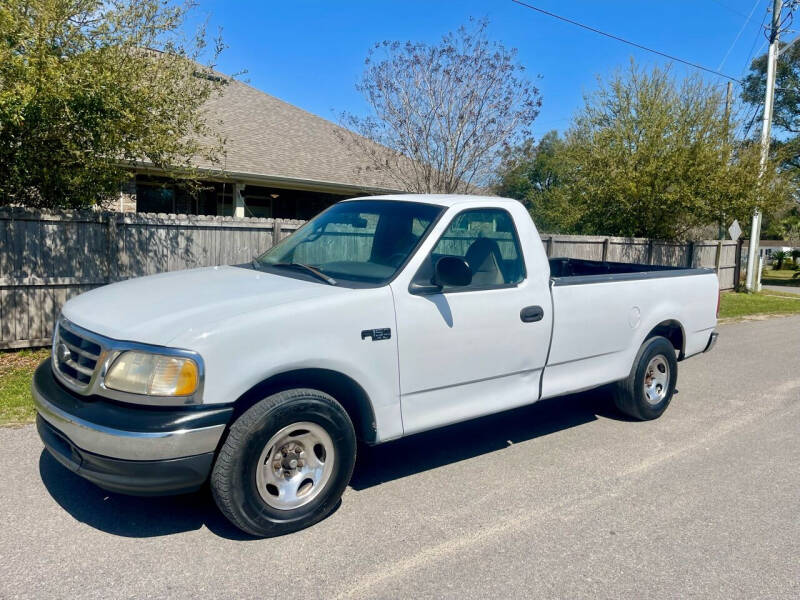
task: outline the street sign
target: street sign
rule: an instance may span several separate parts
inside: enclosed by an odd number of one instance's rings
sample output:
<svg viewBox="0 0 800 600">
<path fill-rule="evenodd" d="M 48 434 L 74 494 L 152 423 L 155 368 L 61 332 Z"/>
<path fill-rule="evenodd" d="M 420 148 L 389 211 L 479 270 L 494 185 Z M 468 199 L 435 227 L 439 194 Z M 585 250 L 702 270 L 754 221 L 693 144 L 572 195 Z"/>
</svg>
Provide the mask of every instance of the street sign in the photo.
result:
<svg viewBox="0 0 800 600">
<path fill-rule="evenodd" d="M 738 220 L 734 220 L 731 226 L 729 227 L 728 232 L 732 240 L 737 241 L 740 236 L 742 232 L 741 228 L 738 222 Z"/>
</svg>

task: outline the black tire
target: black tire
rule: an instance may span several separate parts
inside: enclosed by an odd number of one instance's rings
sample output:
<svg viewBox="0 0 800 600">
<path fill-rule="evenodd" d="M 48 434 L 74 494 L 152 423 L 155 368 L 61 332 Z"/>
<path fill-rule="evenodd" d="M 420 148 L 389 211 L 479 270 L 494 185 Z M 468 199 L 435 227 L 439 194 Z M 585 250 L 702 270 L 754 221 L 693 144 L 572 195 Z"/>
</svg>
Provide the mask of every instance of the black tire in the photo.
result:
<svg viewBox="0 0 800 600">
<path fill-rule="evenodd" d="M 647 339 L 642 345 L 636 357 L 631 371 L 628 378 L 617 383 L 614 388 L 614 400 L 617 407 L 622 413 L 639 420 L 651 420 L 660 417 L 667 408 L 673 395 L 677 379 L 678 371 L 675 348 L 669 340 L 660 336 L 656 336 Z M 657 359 L 660 355 L 668 366 L 668 379 L 663 398 L 657 402 L 649 401 L 645 389 L 645 378 L 647 374 L 648 365 L 655 359 L 659 366 L 663 364 Z"/>
<path fill-rule="evenodd" d="M 356 458 L 356 438 L 353 424 L 343 407 L 330 396 L 320 391 L 308 389 L 292 389 L 275 394 L 262 400 L 243 413 L 233 424 L 215 462 L 210 479 L 210 485 L 215 502 L 223 514 L 237 527 L 253 536 L 272 537 L 303 529 L 323 519 L 335 509 L 351 477 Z M 263 451 L 272 438 L 285 427 L 300 422 L 307 422 L 321 426 L 329 436 L 335 451 L 331 474 L 319 493 L 305 505 L 289 509 L 280 509 L 269 505 L 258 490 L 256 470 Z"/>
</svg>

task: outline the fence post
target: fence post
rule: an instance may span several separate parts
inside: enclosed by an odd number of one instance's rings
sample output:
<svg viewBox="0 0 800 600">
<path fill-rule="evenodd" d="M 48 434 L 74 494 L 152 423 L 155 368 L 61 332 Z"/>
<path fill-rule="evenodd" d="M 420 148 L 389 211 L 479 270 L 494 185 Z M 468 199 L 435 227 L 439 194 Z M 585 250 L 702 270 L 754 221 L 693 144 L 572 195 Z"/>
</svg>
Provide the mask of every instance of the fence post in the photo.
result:
<svg viewBox="0 0 800 600">
<path fill-rule="evenodd" d="M 736 253 L 734 263 L 734 290 L 738 292 L 740 287 L 742 253 L 743 239 L 739 238 L 736 244 Z"/>
<path fill-rule="evenodd" d="M 648 239 L 647 261 L 646 261 L 648 265 L 652 265 L 653 264 L 654 252 L 654 240 L 650 239 L 649 241 Z"/>
<path fill-rule="evenodd" d="M 273 248 L 281 239 L 281 223 L 282 223 L 280 219 L 274 218 L 273 220 L 272 243 Z"/>
<path fill-rule="evenodd" d="M 719 275 L 720 269 L 721 261 L 723 246 L 723 240 L 719 240 L 717 247 L 715 262 L 715 270 L 718 276 Z"/>
<path fill-rule="evenodd" d="M 106 239 L 107 243 L 106 252 L 106 283 L 110 283 L 115 280 L 112 277 L 112 270 L 115 265 L 117 265 L 117 260 L 115 259 L 117 230 L 116 223 L 116 213 L 110 211 L 106 213 Z"/>
<path fill-rule="evenodd" d="M 688 259 L 687 263 L 688 268 L 692 268 L 694 263 L 695 245 L 695 241 L 690 241 L 688 244 Z"/>
<path fill-rule="evenodd" d="M 603 242 L 602 255 L 602 262 L 606 262 L 608 258 L 609 249 L 610 243 L 610 238 L 606 237 Z"/>
<path fill-rule="evenodd" d="M 546 255 L 548 258 L 552 257 L 553 240 L 553 236 L 551 235 L 547 238 L 546 251 Z"/>
</svg>

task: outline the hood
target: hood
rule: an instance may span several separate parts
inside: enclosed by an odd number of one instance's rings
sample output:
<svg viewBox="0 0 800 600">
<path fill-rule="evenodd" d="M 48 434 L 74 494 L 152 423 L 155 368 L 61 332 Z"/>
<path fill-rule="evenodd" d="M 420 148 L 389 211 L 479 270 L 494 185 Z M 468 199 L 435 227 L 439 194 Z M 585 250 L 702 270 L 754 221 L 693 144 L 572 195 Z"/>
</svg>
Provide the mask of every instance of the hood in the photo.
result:
<svg viewBox="0 0 800 600">
<path fill-rule="evenodd" d="M 69 320 L 86 329 L 114 339 L 162 345 L 166 345 L 178 335 L 201 331 L 211 323 L 241 314 L 295 301 L 345 293 L 347 289 L 239 267 L 221 266 L 171 272 L 128 280 L 101 287 L 73 298 L 64 305 L 61 313 Z"/>
</svg>

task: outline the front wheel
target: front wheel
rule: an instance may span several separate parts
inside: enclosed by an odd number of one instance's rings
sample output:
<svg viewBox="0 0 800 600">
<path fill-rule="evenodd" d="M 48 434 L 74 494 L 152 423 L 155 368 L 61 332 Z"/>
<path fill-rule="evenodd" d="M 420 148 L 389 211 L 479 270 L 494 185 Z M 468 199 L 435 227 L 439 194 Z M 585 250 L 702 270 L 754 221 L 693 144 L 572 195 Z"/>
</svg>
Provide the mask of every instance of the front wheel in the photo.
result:
<svg viewBox="0 0 800 600">
<path fill-rule="evenodd" d="M 627 415 L 640 420 L 651 420 L 659 417 L 667 409 L 674 392 L 678 371 L 675 350 L 671 342 L 664 337 L 656 336 L 646 340 L 640 349 L 628 378 L 615 384 L 614 398 L 617 408 Z"/>
<path fill-rule="evenodd" d="M 317 390 L 295 389 L 278 393 L 262 400 L 242 414 L 233 424 L 213 468 L 211 479 L 212 494 L 219 508 L 230 521 L 245 532 L 259 536 L 276 536 L 308 527 L 327 516 L 336 506 L 350 479 L 355 462 L 356 440 L 353 425 L 345 410 L 330 396 Z"/>
</svg>

